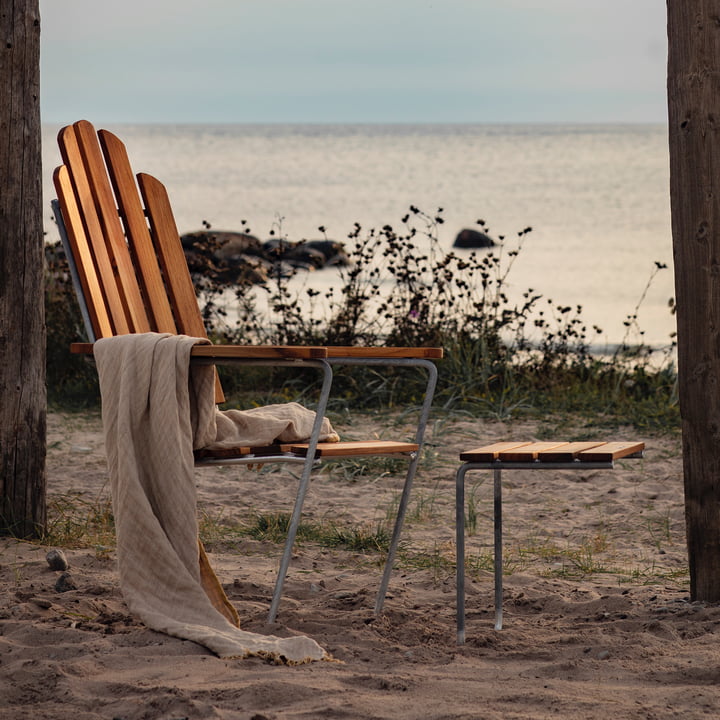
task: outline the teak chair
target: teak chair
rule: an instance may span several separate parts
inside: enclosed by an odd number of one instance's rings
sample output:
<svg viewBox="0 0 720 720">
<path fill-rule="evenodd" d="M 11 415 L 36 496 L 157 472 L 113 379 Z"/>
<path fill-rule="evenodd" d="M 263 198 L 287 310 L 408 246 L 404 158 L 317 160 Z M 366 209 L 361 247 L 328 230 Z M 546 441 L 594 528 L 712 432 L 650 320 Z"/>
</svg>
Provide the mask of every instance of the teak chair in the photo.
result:
<svg viewBox="0 0 720 720">
<path fill-rule="evenodd" d="M 95 339 L 130 333 L 161 332 L 207 338 L 189 271 L 165 187 L 155 177 L 142 173 L 133 175 L 124 144 L 106 129 L 97 131 L 85 120 L 61 129 L 58 138 L 63 164 L 56 169 L 53 177 L 58 199 L 52 202 L 90 342 L 73 344 L 70 351 L 91 356 Z M 275 620 L 312 469 L 324 459 L 391 454 L 409 458 L 407 473 L 375 607 L 376 614 L 382 610 L 420 452 L 437 379 L 434 360 L 443 357 L 441 348 L 260 346 L 214 345 L 195 345 L 190 362 L 210 364 L 233 363 L 317 368 L 323 375 L 313 431 L 307 443 L 261 448 L 237 448 L 231 457 L 208 454 L 196 458 L 196 466 L 224 464 L 292 463 L 303 467 L 270 608 L 268 622 Z M 428 379 L 414 442 L 383 441 L 320 443 L 318 439 L 331 388 L 333 366 L 338 365 L 411 366 L 426 370 Z M 218 380 L 216 384 L 216 403 L 225 400 Z"/>
</svg>

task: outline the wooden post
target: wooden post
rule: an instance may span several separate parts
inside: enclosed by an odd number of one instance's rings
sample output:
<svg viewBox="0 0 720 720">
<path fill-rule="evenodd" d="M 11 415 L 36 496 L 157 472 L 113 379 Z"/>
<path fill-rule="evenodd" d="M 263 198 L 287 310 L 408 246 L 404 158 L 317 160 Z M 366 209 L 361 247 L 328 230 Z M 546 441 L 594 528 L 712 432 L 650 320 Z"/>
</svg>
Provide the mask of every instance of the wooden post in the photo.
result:
<svg viewBox="0 0 720 720">
<path fill-rule="evenodd" d="M 679 388 L 683 438 L 683 459 L 687 531 L 692 599 L 713 602 L 720 601 L 720 25 L 717 2 L 709 0 L 668 0 L 668 90 L 671 206 L 677 312 Z"/>
<path fill-rule="evenodd" d="M 0 533 L 24 537 L 36 536 L 43 530 L 46 520 L 45 481 L 46 422 L 44 301 L 43 296 L 43 249 L 40 102 L 39 93 L 40 25 L 39 0 L 0 0 L 0 249 Z"/>
</svg>

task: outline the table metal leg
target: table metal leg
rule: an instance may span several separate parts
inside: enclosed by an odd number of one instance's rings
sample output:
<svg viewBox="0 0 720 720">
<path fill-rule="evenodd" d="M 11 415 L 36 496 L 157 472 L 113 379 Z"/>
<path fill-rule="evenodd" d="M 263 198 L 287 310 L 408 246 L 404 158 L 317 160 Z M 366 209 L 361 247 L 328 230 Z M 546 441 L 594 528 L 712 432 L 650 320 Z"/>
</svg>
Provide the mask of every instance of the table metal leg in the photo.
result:
<svg viewBox="0 0 720 720">
<path fill-rule="evenodd" d="M 494 469 L 494 555 L 495 587 L 495 630 L 501 630 L 503 619 L 503 556 L 502 521 L 502 481 L 500 469 Z"/>
<path fill-rule="evenodd" d="M 456 473 L 456 591 L 457 595 L 456 606 L 457 630 L 457 644 L 462 645 L 465 641 L 465 514 L 464 485 L 467 466 L 461 466 Z"/>
</svg>

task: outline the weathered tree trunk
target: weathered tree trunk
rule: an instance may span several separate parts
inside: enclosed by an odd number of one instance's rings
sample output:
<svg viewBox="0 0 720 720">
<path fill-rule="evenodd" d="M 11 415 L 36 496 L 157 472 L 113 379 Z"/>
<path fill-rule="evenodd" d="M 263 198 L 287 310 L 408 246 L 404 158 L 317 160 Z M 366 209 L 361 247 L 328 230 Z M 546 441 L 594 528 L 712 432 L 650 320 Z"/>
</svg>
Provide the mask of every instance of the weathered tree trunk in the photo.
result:
<svg viewBox="0 0 720 720">
<path fill-rule="evenodd" d="M 720 22 L 717 0 L 668 0 L 668 81 L 670 184 L 677 312 L 679 389 L 682 420 L 686 518 L 692 599 L 720 602 Z"/>
<path fill-rule="evenodd" d="M 36 535 L 44 528 L 46 517 L 45 490 L 46 417 L 44 308 L 43 293 L 43 252 L 40 101 L 39 92 L 40 24 L 38 0 L 0 0 L 0 30 L 2 34 L 0 49 L 0 454 L 0 533 L 26 537 Z"/>
</svg>

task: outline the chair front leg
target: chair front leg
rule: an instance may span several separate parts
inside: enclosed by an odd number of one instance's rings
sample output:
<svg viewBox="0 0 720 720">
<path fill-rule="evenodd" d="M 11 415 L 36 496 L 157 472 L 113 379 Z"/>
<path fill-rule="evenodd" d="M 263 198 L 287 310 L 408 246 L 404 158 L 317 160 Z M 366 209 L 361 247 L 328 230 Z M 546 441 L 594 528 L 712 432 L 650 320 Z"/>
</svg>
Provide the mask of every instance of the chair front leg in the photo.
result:
<svg viewBox="0 0 720 720">
<path fill-rule="evenodd" d="M 268 623 L 274 623 L 276 618 L 284 584 L 292 554 L 294 544 L 301 517 L 304 502 L 309 486 L 315 460 L 315 456 L 323 421 L 325 415 L 333 377 L 332 369 L 326 361 L 318 361 L 323 370 L 323 381 L 312 432 L 308 445 L 307 453 L 288 530 L 268 617 Z"/>
<path fill-rule="evenodd" d="M 428 370 L 428 382 L 416 432 L 415 442 L 418 446 L 418 450 L 414 454 L 409 464 L 388 552 L 383 574 L 377 596 L 374 611 L 376 616 L 381 613 L 386 595 L 405 517 L 409 500 L 410 494 L 421 455 L 424 437 L 437 381 L 437 368 L 434 363 L 426 360 L 419 360 L 415 361 L 408 361 L 408 364 L 424 367 Z"/>
</svg>

